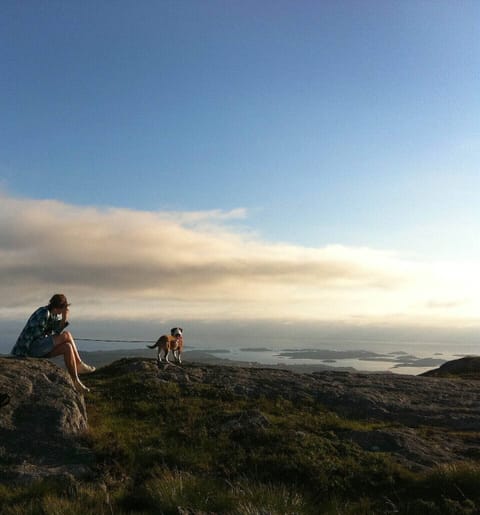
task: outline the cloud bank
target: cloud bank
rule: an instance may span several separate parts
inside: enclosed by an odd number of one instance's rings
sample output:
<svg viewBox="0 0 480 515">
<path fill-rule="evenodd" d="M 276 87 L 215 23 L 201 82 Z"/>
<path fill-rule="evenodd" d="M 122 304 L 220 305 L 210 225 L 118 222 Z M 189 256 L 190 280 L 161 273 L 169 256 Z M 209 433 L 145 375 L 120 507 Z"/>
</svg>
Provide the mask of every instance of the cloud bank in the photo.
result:
<svg viewBox="0 0 480 515">
<path fill-rule="evenodd" d="M 389 251 L 333 245 L 315 248 L 265 241 L 248 230 L 239 230 L 235 221 L 248 219 L 245 210 L 192 212 L 152 212 L 113 208 L 80 207 L 53 200 L 35 200 L 15 198 L 4 193 L 0 197 L 0 273 L 1 317 L 25 317 L 25 313 L 46 302 L 53 292 L 64 292 L 71 300 L 76 316 L 134 319 L 252 319 L 373 321 L 431 320 L 457 322 L 474 316 L 479 305 L 478 263 L 426 263 L 407 259 Z"/>
</svg>

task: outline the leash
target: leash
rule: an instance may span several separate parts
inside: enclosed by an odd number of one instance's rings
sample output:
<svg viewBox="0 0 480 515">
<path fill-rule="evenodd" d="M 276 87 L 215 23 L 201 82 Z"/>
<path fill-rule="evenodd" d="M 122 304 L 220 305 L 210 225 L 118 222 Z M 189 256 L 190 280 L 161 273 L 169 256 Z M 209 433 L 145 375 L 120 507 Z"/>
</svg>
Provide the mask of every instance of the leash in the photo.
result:
<svg viewBox="0 0 480 515">
<path fill-rule="evenodd" d="M 74 340 L 79 341 L 99 342 L 112 343 L 156 343 L 156 340 L 129 340 L 107 339 L 102 339 L 82 338 L 74 337 Z"/>
</svg>

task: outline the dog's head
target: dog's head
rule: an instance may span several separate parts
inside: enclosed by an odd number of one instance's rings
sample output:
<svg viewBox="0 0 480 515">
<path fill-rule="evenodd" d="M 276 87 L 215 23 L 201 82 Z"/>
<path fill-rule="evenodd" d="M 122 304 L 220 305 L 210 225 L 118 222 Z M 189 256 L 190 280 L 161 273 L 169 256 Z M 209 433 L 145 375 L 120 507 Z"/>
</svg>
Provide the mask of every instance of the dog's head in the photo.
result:
<svg viewBox="0 0 480 515">
<path fill-rule="evenodd" d="M 182 338 L 183 336 L 183 329 L 179 327 L 176 327 L 171 329 L 171 336 L 179 338 Z"/>
</svg>

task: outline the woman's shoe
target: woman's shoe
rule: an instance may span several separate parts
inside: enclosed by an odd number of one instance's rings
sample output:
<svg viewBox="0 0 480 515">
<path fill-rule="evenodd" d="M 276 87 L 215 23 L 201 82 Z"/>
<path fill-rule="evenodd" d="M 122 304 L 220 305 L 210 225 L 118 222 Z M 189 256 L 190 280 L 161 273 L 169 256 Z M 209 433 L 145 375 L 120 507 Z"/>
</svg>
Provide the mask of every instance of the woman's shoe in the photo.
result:
<svg viewBox="0 0 480 515">
<path fill-rule="evenodd" d="M 87 364 L 82 361 L 77 367 L 77 370 L 79 374 L 86 374 L 94 372 L 97 369 L 93 366 L 91 366 Z"/>
</svg>

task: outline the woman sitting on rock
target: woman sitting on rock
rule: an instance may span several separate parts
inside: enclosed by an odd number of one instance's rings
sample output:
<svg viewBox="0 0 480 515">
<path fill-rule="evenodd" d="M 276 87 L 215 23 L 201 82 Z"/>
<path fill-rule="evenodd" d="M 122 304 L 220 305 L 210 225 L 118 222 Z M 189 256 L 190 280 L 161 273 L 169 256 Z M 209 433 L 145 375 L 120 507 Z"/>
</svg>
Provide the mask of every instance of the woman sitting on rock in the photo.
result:
<svg viewBox="0 0 480 515">
<path fill-rule="evenodd" d="M 54 294 L 48 305 L 39 308 L 31 315 L 11 352 L 15 356 L 26 356 L 48 358 L 63 355 L 66 367 L 77 389 L 81 391 L 88 391 L 87 387 L 80 381 L 78 374 L 94 372 L 95 368 L 84 363 L 80 358 L 76 344 L 70 332 L 64 330 L 68 325 L 69 304 L 64 294 Z"/>
</svg>

